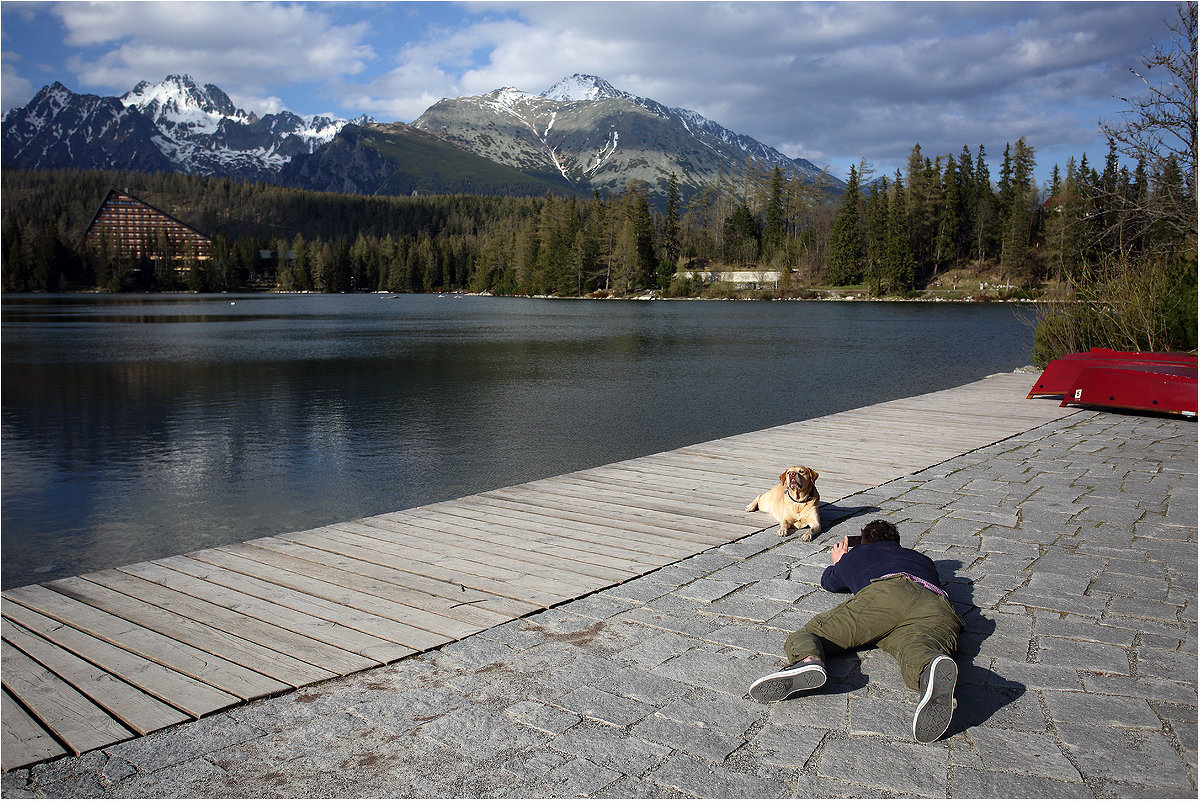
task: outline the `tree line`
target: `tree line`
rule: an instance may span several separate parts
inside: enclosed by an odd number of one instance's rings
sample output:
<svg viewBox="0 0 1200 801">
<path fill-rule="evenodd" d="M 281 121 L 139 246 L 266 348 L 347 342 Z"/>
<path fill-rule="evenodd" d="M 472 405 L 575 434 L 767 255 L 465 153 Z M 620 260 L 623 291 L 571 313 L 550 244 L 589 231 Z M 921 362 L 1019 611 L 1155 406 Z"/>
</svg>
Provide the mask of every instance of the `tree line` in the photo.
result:
<svg viewBox="0 0 1200 801">
<path fill-rule="evenodd" d="M 1101 123 L 1111 145 L 1103 170 L 1099 175 L 1082 160 L 1069 163 L 1064 174 L 1055 168 L 1050 217 L 1043 232 L 1044 262 L 1067 282 L 1070 291 L 1064 303 L 1040 307 L 1034 330 L 1034 361 L 1040 365 L 1065 354 L 1099 346 L 1127 350 L 1197 350 L 1197 3 L 1178 3 L 1174 18 L 1164 21 L 1169 35 L 1156 43 L 1139 68 L 1129 68 L 1147 89 L 1142 95 L 1122 99 L 1126 106 L 1117 120 Z M 1117 153 L 1137 164 L 1132 172 L 1117 167 Z"/>
<path fill-rule="evenodd" d="M 290 291 L 488 291 L 496 294 L 633 295 L 652 288 L 674 296 L 703 291 L 688 275 L 715 270 L 779 271 L 779 292 L 810 286 L 860 286 L 877 295 L 911 293 L 945 270 L 969 265 L 998 267 L 1012 285 L 1032 288 L 1049 278 L 1066 279 L 1110 253 L 1172 261 L 1194 250 L 1194 235 L 1152 213 L 1195 194 L 1193 179 L 1173 156 L 1121 167 L 1114 141 L 1099 172 L 1083 157 L 1055 170 L 1047 187 L 1035 183 L 1035 150 L 1020 138 L 1005 148 L 998 176 L 993 182 L 984 147 L 930 158 L 914 145 L 904 171 L 877 178 L 867 161 L 852 169 L 844 192 L 750 160 L 685 198 L 672 176 L 663 200 L 638 181 L 611 197 L 496 197 L 470 196 L 370 197 L 313 192 L 222 178 L 124 172 L 3 170 L 3 288 L 8 291 L 276 289 Z M 109 187 L 119 188 L 213 236 L 213 259 L 132 258 L 79 246 L 87 226 Z"/>
</svg>

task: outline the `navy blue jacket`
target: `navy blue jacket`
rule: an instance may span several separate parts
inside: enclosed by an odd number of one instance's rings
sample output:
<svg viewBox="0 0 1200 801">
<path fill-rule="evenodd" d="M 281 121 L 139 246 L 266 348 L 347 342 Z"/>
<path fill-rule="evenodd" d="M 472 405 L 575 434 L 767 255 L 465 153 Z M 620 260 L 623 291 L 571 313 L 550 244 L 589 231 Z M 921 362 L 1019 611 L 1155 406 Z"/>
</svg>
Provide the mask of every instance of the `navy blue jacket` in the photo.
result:
<svg viewBox="0 0 1200 801">
<path fill-rule="evenodd" d="M 932 560 L 920 552 L 904 547 L 893 541 L 860 544 L 851 548 L 838 562 L 826 568 L 822 576 L 821 584 L 824 589 L 831 592 L 858 592 L 876 578 L 894 573 L 904 572 L 926 580 L 938 587 L 942 586 L 935 566 Z"/>
</svg>

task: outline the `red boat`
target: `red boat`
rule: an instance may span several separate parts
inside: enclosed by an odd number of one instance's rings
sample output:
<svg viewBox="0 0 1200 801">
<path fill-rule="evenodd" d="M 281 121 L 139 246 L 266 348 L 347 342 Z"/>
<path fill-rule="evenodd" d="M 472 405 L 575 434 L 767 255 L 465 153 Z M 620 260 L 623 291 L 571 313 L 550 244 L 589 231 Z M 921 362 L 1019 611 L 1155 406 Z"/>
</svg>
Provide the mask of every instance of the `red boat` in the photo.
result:
<svg viewBox="0 0 1200 801">
<path fill-rule="evenodd" d="M 1078 358 L 1088 359 L 1105 358 L 1122 361 L 1132 360 L 1154 362 L 1173 363 L 1193 366 L 1197 366 L 1197 356 L 1193 354 L 1173 352 L 1141 352 L 1119 351 L 1106 348 L 1092 347 L 1088 353 L 1069 354 L 1063 358 L 1069 359 Z"/>
<path fill-rule="evenodd" d="M 1079 405 L 1174 413 L 1195 416 L 1197 412 L 1197 360 L 1194 354 L 1134 352 L 1094 348 L 1090 352 L 1070 354 L 1061 359 L 1051 361 L 1026 396 L 1063 395 L 1061 405 Z"/>
</svg>

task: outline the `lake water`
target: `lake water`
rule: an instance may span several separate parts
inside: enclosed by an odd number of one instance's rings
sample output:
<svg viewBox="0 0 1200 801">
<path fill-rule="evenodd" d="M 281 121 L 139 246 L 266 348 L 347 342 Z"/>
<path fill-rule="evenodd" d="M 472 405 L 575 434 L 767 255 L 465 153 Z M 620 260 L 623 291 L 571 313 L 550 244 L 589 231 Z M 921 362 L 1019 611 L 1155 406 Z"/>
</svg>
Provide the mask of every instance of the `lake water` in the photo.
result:
<svg viewBox="0 0 1200 801">
<path fill-rule="evenodd" d="M 964 383 L 1031 363 L 1032 331 L 1012 305 L 863 302 L 660 302 L 378 295 L 22 296 L 2 297 L 2 539 L 4 588 L 401 509 Z M 820 461 L 817 454 L 797 454 L 795 462 Z"/>
</svg>

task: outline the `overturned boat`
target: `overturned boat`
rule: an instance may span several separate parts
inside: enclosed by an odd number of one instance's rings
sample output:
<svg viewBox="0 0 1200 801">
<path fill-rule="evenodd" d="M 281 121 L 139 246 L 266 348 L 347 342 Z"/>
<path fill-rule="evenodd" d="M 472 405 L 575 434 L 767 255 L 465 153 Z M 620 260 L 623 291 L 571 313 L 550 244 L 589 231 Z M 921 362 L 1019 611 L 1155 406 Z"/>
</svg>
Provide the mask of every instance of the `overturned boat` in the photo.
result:
<svg viewBox="0 0 1200 801">
<path fill-rule="evenodd" d="M 1195 417 L 1197 413 L 1197 359 L 1196 354 L 1129 351 L 1121 351 L 1105 348 L 1094 348 L 1087 352 L 1073 353 L 1050 362 L 1027 394 L 1028 398 L 1039 396 L 1062 396 L 1061 406 L 1074 405 L 1169 413 Z"/>
</svg>

